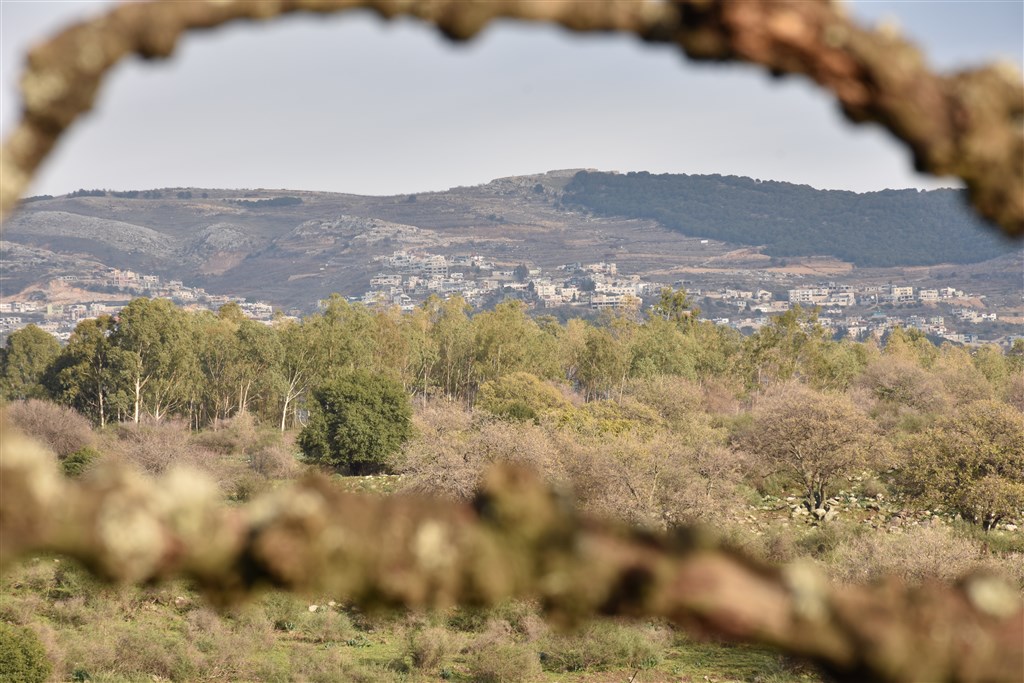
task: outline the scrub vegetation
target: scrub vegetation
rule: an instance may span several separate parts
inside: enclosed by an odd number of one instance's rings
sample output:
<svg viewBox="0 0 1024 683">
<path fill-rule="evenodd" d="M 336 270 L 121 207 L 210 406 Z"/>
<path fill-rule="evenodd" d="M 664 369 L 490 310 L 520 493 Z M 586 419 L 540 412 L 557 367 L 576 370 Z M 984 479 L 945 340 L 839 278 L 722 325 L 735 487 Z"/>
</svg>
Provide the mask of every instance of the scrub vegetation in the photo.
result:
<svg viewBox="0 0 1024 683">
<path fill-rule="evenodd" d="M 243 501 L 313 470 L 329 474 L 339 486 L 373 495 L 426 494 L 460 500 L 471 498 L 489 464 L 510 461 L 533 467 L 590 513 L 669 533 L 682 525 L 703 524 L 748 554 L 773 562 L 801 560 L 818 564 L 839 584 L 869 582 L 894 574 L 912 582 L 951 581 L 972 571 L 995 572 L 1024 590 L 1024 415 L 1021 403 L 1024 348 L 936 346 L 913 331 L 894 329 L 883 339 L 862 343 L 829 339 L 817 325 L 814 312 L 794 309 L 747 338 L 689 316 L 685 293 L 668 291 L 650 311 L 624 310 L 592 321 L 534 318 L 514 300 L 471 317 L 462 301 L 433 299 L 410 313 L 351 305 L 336 296 L 317 314 L 267 326 L 247 320 L 231 305 L 214 314 L 185 312 L 164 301 L 135 300 L 119 318 L 83 322 L 65 347 L 56 350 L 33 332 L 11 334 L 2 364 L 5 422 L 44 443 L 70 477 L 84 477 L 114 461 L 156 474 L 182 464 L 210 473 L 228 501 Z M 596 621 L 572 626 L 546 623 L 539 605 L 519 601 L 488 610 L 457 608 L 435 613 L 361 613 L 338 595 L 289 596 L 274 593 L 218 614 L 188 584 L 122 588 L 96 583 L 85 570 L 60 557 L 35 557 L 6 572 L 0 583 L 0 659 L 23 680 L 495 681 L 820 681 L 819 673 L 763 649 L 700 640 L 660 621 Z"/>
</svg>

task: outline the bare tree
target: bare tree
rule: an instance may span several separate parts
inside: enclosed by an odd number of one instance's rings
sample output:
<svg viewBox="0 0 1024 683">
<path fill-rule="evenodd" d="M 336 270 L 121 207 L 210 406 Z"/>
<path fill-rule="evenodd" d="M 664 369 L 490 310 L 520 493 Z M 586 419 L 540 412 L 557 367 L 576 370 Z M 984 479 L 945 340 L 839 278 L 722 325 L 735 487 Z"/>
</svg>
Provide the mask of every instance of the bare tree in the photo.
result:
<svg viewBox="0 0 1024 683">
<path fill-rule="evenodd" d="M 820 393 L 800 384 L 788 383 L 777 387 L 767 393 L 755 406 L 753 423 L 741 440 L 747 450 L 766 461 L 770 469 L 789 474 L 801 483 L 809 511 L 822 511 L 832 485 L 838 478 L 877 463 L 880 443 L 874 443 L 870 436 L 874 430 L 871 422 L 846 396 Z"/>
</svg>

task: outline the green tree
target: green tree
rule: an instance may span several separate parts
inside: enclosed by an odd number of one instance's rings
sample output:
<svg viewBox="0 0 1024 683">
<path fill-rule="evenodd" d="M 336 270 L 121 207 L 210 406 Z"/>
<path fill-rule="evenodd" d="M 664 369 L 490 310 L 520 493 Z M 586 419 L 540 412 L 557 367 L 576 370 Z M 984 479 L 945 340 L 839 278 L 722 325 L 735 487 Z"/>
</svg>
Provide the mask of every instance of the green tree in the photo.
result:
<svg viewBox="0 0 1024 683">
<path fill-rule="evenodd" d="M 398 382 L 385 376 L 372 374 L 362 371 L 355 371 L 330 381 L 313 391 L 308 422 L 299 435 L 297 443 L 308 460 L 348 474 L 369 474 L 386 470 L 388 458 L 397 452 L 412 433 L 411 422 L 412 411 L 409 397 Z"/>
<path fill-rule="evenodd" d="M 659 375 L 669 375 L 696 378 L 695 360 L 697 348 L 694 338 L 676 324 L 659 316 L 653 317 L 637 329 L 631 348 L 631 374 L 635 377 L 651 377 Z"/>
<path fill-rule="evenodd" d="M 236 338 L 238 323 L 230 313 L 231 309 L 226 305 L 215 315 L 204 311 L 194 316 L 197 361 L 203 380 L 196 397 L 197 405 L 192 407 L 197 423 L 204 423 L 229 417 L 237 395 L 235 381 L 235 368 L 238 362 L 239 351 Z"/>
<path fill-rule="evenodd" d="M 429 314 L 432 324 L 429 332 L 438 356 L 434 366 L 435 382 L 449 399 L 460 397 L 466 397 L 475 378 L 474 352 L 475 348 L 473 323 L 468 316 L 470 308 L 466 301 L 457 295 L 445 301 L 441 301 L 432 296 L 424 305 Z"/>
<path fill-rule="evenodd" d="M 303 322 L 285 320 L 278 323 L 277 328 L 282 347 L 281 366 L 277 376 L 280 411 L 280 428 L 282 432 L 286 429 L 289 412 L 297 407 L 299 402 L 308 392 L 314 377 L 316 376 L 320 350 L 316 343 L 311 326 Z"/>
<path fill-rule="evenodd" d="M 32 323 L 8 336 L 7 341 L 0 358 L 0 392 L 7 400 L 19 400 L 33 398 L 46 398 L 48 393 L 43 383 L 44 377 L 48 369 L 60 353 L 60 346 L 56 338 Z"/>
<path fill-rule="evenodd" d="M 776 317 L 745 341 L 742 364 L 749 387 L 756 387 L 776 381 L 785 381 L 802 376 L 811 375 L 819 354 L 827 336 L 825 331 L 818 323 L 816 309 L 804 309 L 798 305 L 783 314 Z"/>
<path fill-rule="evenodd" d="M 276 379 L 282 368 L 284 350 L 276 330 L 253 320 L 245 319 L 239 325 L 235 335 L 235 340 L 238 350 L 234 376 L 238 394 L 237 413 L 247 412 L 255 395 L 265 399 L 269 397 Z"/>
<path fill-rule="evenodd" d="M 613 389 L 622 387 L 629 369 L 629 348 L 606 329 L 589 327 L 578 363 L 577 380 L 587 401 L 603 398 L 610 398 Z"/>
<path fill-rule="evenodd" d="M 111 343 L 110 336 L 115 327 L 114 319 L 105 315 L 94 319 L 84 320 L 77 325 L 62 353 L 54 364 L 48 383 L 51 392 L 58 400 L 88 416 L 101 427 L 105 426 L 111 414 L 126 407 L 127 395 L 125 391 L 124 380 L 130 359 L 126 354 Z"/>
<path fill-rule="evenodd" d="M 909 439 L 907 445 L 909 457 L 900 467 L 899 476 L 901 486 L 907 494 L 932 504 L 945 505 L 988 530 L 1004 518 L 1019 515 L 1024 508 L 1024 416 L 1012 407 L 995 401 L 980 401 L 967 406 L 958 414 L 945 417 L 932 428 Z"/>
<path fill-rule="evenodd" d="M 493 311 L 481 313 L 474 317 L 476 375 L 482 381 L 494 379 L 513 371 L 532 371 L 538 359 L 535 355 L 530 353 L 532 343 L 541 332 L 536 324 L 526 313 L 524 303 L 510 298 L 498 304 Z M 539 376 L 543 373 L 533 372 Z"/>
<path fill-rule="evenodd" d="M 110 337 L 114 345 L 128 354 L 127 380 L 133 421 L 138 423 L 144 409 L 158 419 L 173 411 L 187 401 L 198 378 L 198 366 L 191 318 L 168 300 L 139 298 L 134 300 L 120 312 L 117 327 Z"/>
<path fill-rule="evenodd" d="M 693 306 L 689 300 L 685 288 L 680 288 L 676 290 L 666 287 L 661 289 L 659 301 L 652 306 L 652 316 L 657 317 L 684 327 L 688 326 L 695 321 L 700 312 L 699 308 Z"/>
</svg>

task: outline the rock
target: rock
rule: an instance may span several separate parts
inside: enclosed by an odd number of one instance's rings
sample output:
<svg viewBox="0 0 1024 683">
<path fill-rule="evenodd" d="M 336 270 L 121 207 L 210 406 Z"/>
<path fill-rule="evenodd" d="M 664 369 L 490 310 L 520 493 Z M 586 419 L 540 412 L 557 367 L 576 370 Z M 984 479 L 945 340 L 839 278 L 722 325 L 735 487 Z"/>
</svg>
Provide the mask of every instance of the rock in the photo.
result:
<svg viewBox="0 0 1024 683">
<path fill-rule="evenodd" d="M 318 605 L 313 604 L 308 607 L 308 612 L 312 613 L 316 612 L 318 608 Z"/>
<path fill-rule="evenodd" d="M 1014 532 L 1018 530 L 1018 526 L 1014 524 L 1010 523 L 1011 524 L 1006 524 L 1004 527 L 1006 531 Z"/>
<path fill-rule="evenodd" d="M 823 508 L 816 508 L 813 512 L 816 518 L 821 520 L 825 519 L 829 512 Z"/>
</svg>

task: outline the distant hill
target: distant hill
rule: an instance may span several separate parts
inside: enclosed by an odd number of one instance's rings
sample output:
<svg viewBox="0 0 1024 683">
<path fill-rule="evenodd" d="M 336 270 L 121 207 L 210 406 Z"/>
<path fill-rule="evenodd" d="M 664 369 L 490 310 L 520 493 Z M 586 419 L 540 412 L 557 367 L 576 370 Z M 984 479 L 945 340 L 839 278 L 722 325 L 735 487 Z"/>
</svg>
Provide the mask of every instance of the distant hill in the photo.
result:
<svg viewBox="0 0 1024 683">
<path fill-rule="evenodd" d="M 805 185 L 721 175 L 655 175 L 645 172 L 622 174 L 580 171 L 566 186 L 563 202 L 566 206 L 586 209 L 597 215 L 652 219 L 687 236 L 709 238 L 737 244 L 764 246 L 764 253 L 778 257 L 828 255 L 865 267 L 881 267 L 981 262 L 1013 252 L 1013 245 L 983 224 L 966 207 L 960 190 L 888 190 L 866 193 L 818 190 Z"/>
<path fill-rule="evenodd" d="M 968 268 L 1003 282 L 1019 283 L 1019 258 L 989 259 L 1018 252 L 1002 244 L 991 231 L 982 230 L 958 205 L 956 192 L 889 191 L 865 195 L 820 191 L 804 186 L 717 176 L 614 175 L 575 169 L 497 179 L 477 186 L 386 197 L 295 190 L 184 188 L 115 191 L 81 190 L 64 196 L 31 198 L 5 223 L 1 254 L 0 296 L 10 296 L 58 277 L 85 276 L 109 266 L 177 280 L 213 293 L 259 298 L 283 307 L 310 307 L 333 292 L 360 296 L 382 267 L 381 259 L 401 250 L 451 255 L 477 253 L 509 270 L 524 262 L 549 270 L 571 262 L 615 261 L 621 271 L 666 283 L 715 273 L 752 272 L 772 266 L 769 256 L 831 255 L 860 264 L 898 266 L 944 262 L 981 264 L 955 267 L 963 274 Z"/>
</svg>

